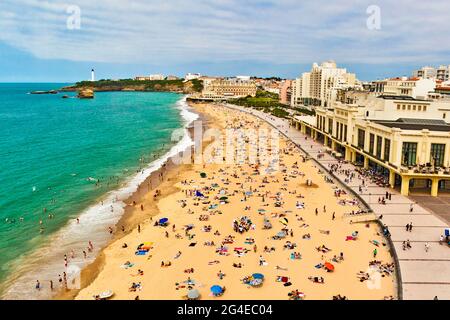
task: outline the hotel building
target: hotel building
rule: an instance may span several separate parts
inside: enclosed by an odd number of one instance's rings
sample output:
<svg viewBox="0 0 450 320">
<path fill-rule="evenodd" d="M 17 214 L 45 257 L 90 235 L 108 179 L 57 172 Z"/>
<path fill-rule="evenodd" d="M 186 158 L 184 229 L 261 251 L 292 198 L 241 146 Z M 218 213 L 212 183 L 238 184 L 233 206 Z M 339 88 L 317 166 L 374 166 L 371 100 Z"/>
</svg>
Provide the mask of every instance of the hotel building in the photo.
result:
<svg viewBox="0 0 450 320">
<path fill-rule="evenodd" d="M 320 65 L 314 63 L 310 72 L 303 73 L 301 77 L 298 78 L 294 81 L 291 100 L 291 105 L 296 106 L 326 106 L 331 104 L 336 99 L 337 91 L 344 88 L 355 87 L 357 84 L 356 76 L 352 73 L 347 73 L 346 68 L 337 68 L 335 61 L 326 61 Z"/>
<path fill-rule="evenodd" d="M 204 89 L 201 94 L 202 98 L 211 99 L 221 99 L 242 97 L 251 96 L 253 97 L 256 96 L 257 88 L 256 84 L 252 81 L 245 81 L 234 78 L 230 79 L 217 79 L 204 83 Z"/>
<path fill-rule="evenodd" d="M 371 92 L 350 92 L 344 94 L 341 101 L 335 101 L 331 107 L 316 107 L 316 116 L 296 116 L 290 121 L 296 128 L 318 140 L 338 156 L 343 158 L 367 169 L 371 168 L 383 175 L 392 188 L 399 187 L 402 194 L 407 195 L 412 191 L 430 192 L 432 196 L 437 196 L 439 191 L 450 191 L 450 99 L 444 99 L 436 101 L 421 99 L 405 96 L 385 95 L 377 96 Z"/>
<path fill-rule="evenodd" d="M 427 99 L 429 92 L 433 92 L 436 86 L 436 80 L 433 78 L 428 79 L 415 77 L 411 78 L 403 77 L 399 77 L 373 82 L 374 90 L 373 91 L 377 94 L 412 97 L 418 99 Z"/>
</svg>

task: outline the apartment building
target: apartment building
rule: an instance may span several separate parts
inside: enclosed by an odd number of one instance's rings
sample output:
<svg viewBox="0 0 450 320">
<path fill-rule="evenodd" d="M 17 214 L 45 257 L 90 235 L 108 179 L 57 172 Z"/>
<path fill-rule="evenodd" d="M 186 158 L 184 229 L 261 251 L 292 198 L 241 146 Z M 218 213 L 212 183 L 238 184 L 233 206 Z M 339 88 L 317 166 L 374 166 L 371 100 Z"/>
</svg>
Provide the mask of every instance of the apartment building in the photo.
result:
<svg viewBox="0 0 450 320">
<path fill-rule="evenodd" d="M 448 81 L 450 78 L 450 65 L 440 65 L 439 67 L 435 68 L 436 67 L 426 66 L 421 68 L 417 70 L 413 71 L 413 77 L 420 77 L 425 79 L 429 79 L 434 78 L 438 80 L 444 81 Z"/>
<path fill-rule="evenodd" d="M 349 74 L 345 68 L 337 68 L 335 61 L 326 61 L 320 65 L 314 63 L 310 72 L 303 73 L 301 77 L 297 78 L 293 86 L 292 98 L 291 103 L 296 106 L 300 105 L 311 106 L 326 106 L 331 104 L 336 97 L 338 88 L 339 89 L 351 87 L 356 87 L 357 82 L 355 74 L 350 73 Z"/>
</svg>

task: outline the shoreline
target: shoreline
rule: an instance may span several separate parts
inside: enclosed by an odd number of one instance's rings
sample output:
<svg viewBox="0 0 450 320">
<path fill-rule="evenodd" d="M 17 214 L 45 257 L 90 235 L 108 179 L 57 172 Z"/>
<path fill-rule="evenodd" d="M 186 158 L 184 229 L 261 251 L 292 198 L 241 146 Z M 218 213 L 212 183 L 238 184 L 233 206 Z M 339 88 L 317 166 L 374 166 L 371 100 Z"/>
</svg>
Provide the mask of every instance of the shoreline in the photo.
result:
<svg viewBox="0 0 450 320">
<path fill-rule="evenodd" d="M 138 188 L 128 199 L 124 200 L 126 204 L 123 215 L 116 224 L 113 236 L 97 255 L 96 259 L 81 270 L 81 285 L 80 289 L 74 290 L 66 290 L 62 289 L 51 299 L 56 300 L 74 300 L 80 291 L 84 289 L 94 281 L 103 269 L 105 262 L 105 256 L 104 251 L 113 243 L 123 238 L 129 234 L 141 224 L 146 222 L 159 213 L 156 203 L 159 197 L 155 198 L 151 201 L 147 201 L 144 212 L 141 211 L 138 205 L 144 201 L 146 196 L 150 193 L 154 194 L 155 190 L 160 190 L 162 195 L 167 196 L 178 191 L 172 184 L 182 170 L 189 170 L 192 164 L 176 164 L 172 161 L 176 154 L 167 159 L 158 170 L 152 172 L 150 176 L 141 184 L 142 188 Z M 195 121 L 202 121 L 205 130 L 210 122 L 206 114 L 200 113 L 187 103 L 190 109 L 189 112 L 195 113 L 198 117 Z M 187 128 L 190 137 L 193 141 L 192 121 Z M 123 225 L 125 232 L 120 231 Z M 164 179 L 159 178 L 161 173 Z M 189 148 L 193 149 L 193 145 L 185 149 Z M 134 201 L 137 205 L 132 205 Z"/>
<path fill-rule="evenodd" d="M 50 268 L 56 268 L 55 275 L 64 271 L 59 269 L 55 256 L 69 255 L 70 246 L 65 249 L 61 254 L 61 245 L 59 249 L 53 246 L 67 234 L 73 231 L 78 233 L 75 229 L 77 224 L 75 220 L 79 218 L 81 222 L 87 221 L 90 231 L 78 239 L 71 239 L 75 245 L 77 250 L 81 250 L 80 246 L 84 238 L 92 240 L 95 248 L 88 256 L 88 261 L 81 259 L 80 254 L 69 264 L 69 268 L 76 266 L 82 275 L 82 279 L 91 279 L 101 264 L 102 258 L 102 248 L 106 247 L 112 240 L 108 236 L 108 221 L 118 219 L 112 226 L 118 230 L 123 225 L 133 225 L 130 212 L 133 208 L 129 206 L 144 194 L 147 185 L 155 186 L 159 184 L 159 174 L 165 174 L 166 170 L 172 163 L 171 159 L 181 152 L 191 147 L 192 141 L 189 126 L 200 116 L 191 110 L 190 106 L 186 103 L 186 96 L 179 99 L 172 107 L 178 109 L 182 126 L 178 130 L 185 130 L 185 133 L 181 139 L 157 156 L 153 160 L 121 182 L 118 188 L 108 191 L 81 212 L 74 218 L 70 219 L 57 231 L 38 249 L 28 254 L 25 258 L 26 264 L 19 265 L 23 270 L 16 275 L 8 276 L 3 284 L 2 299 L 16 299 L 15 296 L 20 296 L 25 299 L 57 299 L 69 297 L 73 295 L 57 285 L 57 278 L 49 276 L 48 267 L 35 272 L 47 275 L 41 278 L 37 277 L 46 288 L 34 296 L 30 285 L 30 295 L 25 296 L 28 282 L 22 275 L 30 269 L 32 265 L 40 262 L 40 251 L 52 252 L 51 257 L 53 263 Z M 53 278 L 54 290 L 50 291 L 47 281 Z M 141 175 L 146 171 L 150 171 L 148 176 L 142 181 Z M 105 218 L 95 219 L 95 215 L 106 215 Z M 114 211 L 109 212 L 109 201 L 111 201 L 111 209 L 114 205 Z M 93 226 L 90 221 L 93 217 L 95 221 Z M 74 270 L 67 269 L 68 275 Z"/>
<path fill-rule="evenodd" d="M 111 274 L 111 268 L 115 269 L 116 268 L 118 267 L 119 262 L 128 261 L 123 259 L 130 259 L 130 256 L 123 256 L 122 252 L 125 251 L 123 250 L 128 251 L 128 249 L 120 249 L 120 245 L 119 241 L 112 242 L 109 246 L 104 248 L 103 253 L 107 254 L 107 258 L 104 262 L 103 267 L 100 272 L 97 273 L 95 280 L 90 283 L 92 284 L 86 287 L 82 290 L 80 292 L 75 298 L 76 299 L 88 299 L 92 297 L 92 293 L 95 292 L 100 292 L 97 290 L 103 290 L 112 285 L 112 283 L 108 284 L 110 282 L 105 280 L 106 279 L 110 279 L 112 275 L 116 273 L 118 271 L 113 271 L 115 272 Z M 123 238 L 126 238 L 127 243 L 133 243 L 136 241 L 147 241 L 147 239 L 157 241 L 157 243 L 163 241 L 161 237 L 162 237 L 162 234 L 159 238 L 157 235 L 157 231 L 155 231 L 150 224 L 146 224 L 148 225 L 145 225 L 143 231 L 147 236 L 143 238 L 142 239 L 143 235 L 139 235 L 136 231 L 137 230 L 132 231 L 133 234 L 128 234 L 123 236 Z M 159 213 L 166 212 L 168 207 L 175 207 L 172 209 L 169 210 L 171 211 L 177 211 L 179 212 L 179 210 L 175 209 L 176 205 L 176 202 L 181 201 L 183 201 L 180 193 L 184 193 L 182 191 L 183 188 L 180 189 L 180 185 L 178 185 L 178 192 L 170 195 L 164 195 L 165 197 L 159 200 L 158 207 L 160 208 Z M 191 177 L 194 175 L 198 175 L 198 170 L 201 170 L 198 165 L 197 168 L 192 168 L 195 170 L 184 170 L 185 176 L 186 179 L 186 176 Z M 169 290 L 170 284 L 168 288 L 168 286 L 159 286 L 157 287 L 161 288 L 161 293 L 165 292 L 162 296 L 167 298 L 168 293 L 171 297 L 172 295 L 173 294 L 169 294 L 167 290 Z M 324 175 L 316 173 L 318 168 L 314 166 L 312 166 L 312 171 L 310 171 L 311 174 L 322 177 Z M 171 243 L 168 247 L 164 246 L 163 245 L 164 251 L 168 251 L 165 249 L 173 248 L 171 250 L 176 250 L 173 247 L 174 244 L 171 241 Z M 353 230 L 353 228 L 358 228 L 359 229 L 363 228 L 363 226 L 358 224 L 357 225 L 349 226 L 347 227 Z M 188 217 L 182 218 L 177 213 L 177 218 L 178 216 L 181 220 L 182 221 L 181 225 L 187 222 Z M 168 273 L 172 275 L 171 276 L 167 276 L 171 279 L 174 279 L 173 281 L 175 281 L 174 275 L 173 276 L 171 268 L 165 272 L 170 272 Z M 155 273 L 162 272 L 164 271 L 159 271 L 165 268 L 159 269 L 157 265 L 154 267 L 157 269 L 152 269 Z M 238 300 L 242 298 L 239 298 L 245 290 L 241 292 L 236 292 Z M 393 282 L 393 277 L 388 277 L 385 281 L 389 281 L 386 283 L 390 283 L 392 280 Z M 124 280 L 120 278 L 120 275 L 115 281 L 119 282 L 123 282 Z M 122 299 L 124 298 L 124 294 L 123 292 L 119 295 L 118 299 Z M 375 229 L 376 231 L 377 227 L 378 226 L 371 225 L 371 230 Z M 388 290 L 386 287 L 387 292 L 392 295 L 394 290 Z M 211 172 L 207 168 L 202 167 L 204 168 L 202 169 L 207 171 L 204 172 L 209 172 L 208 176 Z M 153 300 L 156 293 L 151 293 L 151 295 Z M 133 261 L 134 259 L 138 259 L 137 257 L 133 255 L 133 260 L 127 260 L 129 261 Z M 180 221 L 176 219 L 177 227 L 180 223 Z M 113 262 L 113 266 L 111 266 L 111 259 L 116 262 Z M 240 112 L 235 111 L 238 115 L 239 118 L 240 116 Z M 193 263 L 195 262 L 191 259 L 188 263 Z M 158 280 L 158 282 L 163 281 L 158 277 L 157 276 Z M 156 236 L 159 240 L 152 239 Z M 205 275 L 205 273 L 201 271 L 201 275 Z M 383 255 L 386 259 L 385 253 L 383 251 Z M 161 208 L 166 208 L 166 210 L 161 210 Z M 120 255 L 121 256 L 120 260 L 117 259 Z M 362 245 L 361 243 L 362 246 L 366 247 L 369 245 Z M 141 238 L 141 240 L 136 240 L 137 238 Z M 217 121 L 217 119 L 216 118 L 215 121 L 215 125 Z M 290 143 L 289 139 L 286 143 Z M 343 208 L 339 208 L 340 210 L 344 210 Z M 106 285 L 107 286 L 102 286 L 101 284 Z M 157 258 L 155 258 L 150 260 L 152 261 L 153 260 Z M 213 219 L 218 219 L 218 217 L 217 217 Z M 151 233 L 154 236 L 150 236 Z M 314 170 L 316 172 L 313 174 Z M 150 259 L 152 255 L 148 258 Z M 98 288 L 100 286 L 102 289 Z M 157 297 L 162 297 L 158 295 Z M 125 271 L 120 271 L 123 272 L 127 272 Z M 193 250 L 195 249 L 191 249 L 189 250 Z M 115 288 L 113 287 L 113 289 L 117 289 Z M 172 299 L 174 298 L 170 298 L 168 299 Z M 175 212 L 172 213 L 176 214 Z M 148 264 L 149 262 L 145 263 Z M 231 272 L 230 270 L 227 271 Z M 251 117 L 254 118 L 254 116 Z M 197 172 L 197 174 L 194 173 Z M 383 250 L 384 251 L 384 247 Z"/>
</svg>

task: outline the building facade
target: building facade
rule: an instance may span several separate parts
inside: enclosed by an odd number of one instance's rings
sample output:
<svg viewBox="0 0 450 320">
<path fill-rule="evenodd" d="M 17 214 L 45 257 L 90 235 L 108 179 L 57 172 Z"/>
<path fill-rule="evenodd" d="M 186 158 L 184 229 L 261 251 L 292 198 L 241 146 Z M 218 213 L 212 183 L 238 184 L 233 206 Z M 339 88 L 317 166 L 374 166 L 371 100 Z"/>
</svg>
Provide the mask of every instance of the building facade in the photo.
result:
<svg viewBox="0 0 450 320">
<path fill-rule="evenodd" d="M 204 83 L 204 89 L 202 92 L 202 98 L 217 99 L 237 97 L 256 96 L 257 88 L 256 84 L 252 81 L 243 81 L 235 78 L 233 79 L 216 79 L 209 82 Z"/>
<path fill-rule="evenodd" d="M 385 177 L 391 187 L 399 186 L 403 195 L 408 195 L 410 190 L 428 190 L 432 196 L 437 196 L 439 191 L 450 191 L 450 125 L 448 121 L 450 114 L 450 101 L 437 101 L 421 100 L 403 96 L 375 96 L 361 93 L 360 98 L 350 104 L 338 102 L 334 103 L 332 107 L 317 107 L 315 117 L 302 116 L 293 118 L 292 123 L 300 130 L 307 133 L 344 158 L 367 169 L 371 168 Z"/>
<path fill-rule="evenodd" d="M 136 76 L 134 79 L 138 81 L 150 81 L 165 80 L 165 79 L 164 75 L 160 74 L 151 74 L 153 75 L 145 76 Z"/>
<path fill-rule="evenodd" d="M 414 71 L 413 73 L 413 77 L 420 77 L 426 79 L 430 79 L 432 78 L 443 81 L 448 81 L 450 78 L 450 65 L 440 65 L 440 66 L 436 68 L 434 67 L 426 66 Z"/>
<path fill-rule="evenodd" d="M 429 93 L 434 91 L 436 86 L 436 80 L 433 78 L 415 78 L 399 77 L 388 79 L 383 81 L 383 85 L 379 87 L 382 91 L 377 91 L 377 93 L 388 95 L 402 96 L 406 96 L 411 97 L 418 99 L 426 99 Z"/>
<path fill-rule="evenodd" d="M 335 61 L 326 61 L 320 65 L 314 63 L 310 72 L 304 73 L 300 77 L 295 80 L 291 103 L 296 106 L 302 105 L 307 106 L 326 106 L 331 104 L 337 96 L 337 90 L 350 87 L 355 87 L 357 83 L 355 74 L 349 73 L 348 74 L 346 68 L 337 68 Z"/>
<path fill-rule="evenodd" d="M 280 88 L 279 101 L 283 104 L 290 105 L 291 102 L 292 88 L 293 81 L 291 80 L 286 80 L 281 84 Z"/>
</svg>

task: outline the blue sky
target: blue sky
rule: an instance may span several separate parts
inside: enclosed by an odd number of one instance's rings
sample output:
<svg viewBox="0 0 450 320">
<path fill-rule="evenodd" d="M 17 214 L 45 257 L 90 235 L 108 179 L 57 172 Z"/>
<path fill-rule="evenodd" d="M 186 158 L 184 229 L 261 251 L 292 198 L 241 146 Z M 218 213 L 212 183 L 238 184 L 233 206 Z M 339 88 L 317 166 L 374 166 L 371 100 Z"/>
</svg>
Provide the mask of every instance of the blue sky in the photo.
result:
<svg viewBox="0 0 450 320">
<path fill-rule="evenodd" d="M 352 0 L 325 1 L 287 0 L 134 0 L 130 1 L 118 0 L 0 0 L 0 82 L 28 81 L 39 82 L 71 82 L 89 78 L 91 66 L 96 69 L 97 78 L 123 78 L 154 73 L 183 75 L 189 71 L 212 75 L 230 75 L 242 74 L 262 76 L 277 76 L 293 78 L 310 69 L 312 63 L 332 59 L 364 80 L 410 74 L 414 68 L 424 65 L 450 64 L 450 33 L 448 29 L 450 2 L 446 0 L 421 1 L 417 0 L 378 1 Z M 369 29 L 366 22 L 370 15 L 366 10 L 372 4 L 380 8 L 380 29 Z M 80 22 L 80 28 L 68 29 L 68 20 Z M 80 10 L 79 21 L 73 14 L 73 8 Z"/>
</svg>

